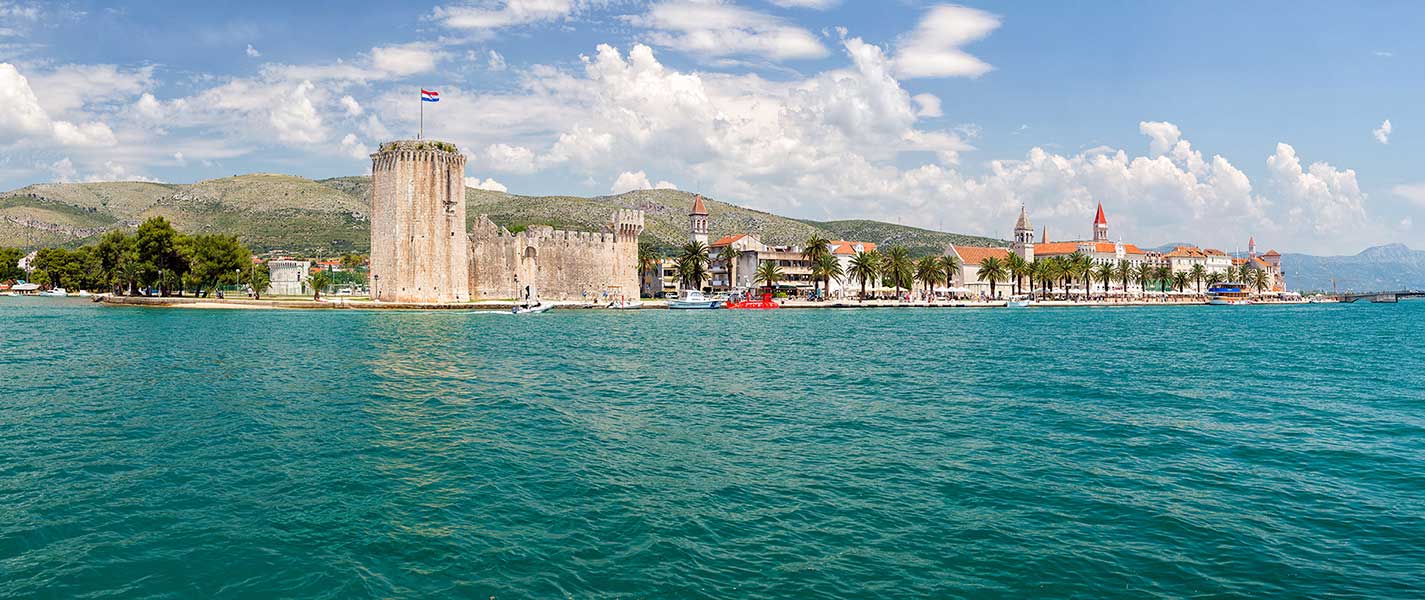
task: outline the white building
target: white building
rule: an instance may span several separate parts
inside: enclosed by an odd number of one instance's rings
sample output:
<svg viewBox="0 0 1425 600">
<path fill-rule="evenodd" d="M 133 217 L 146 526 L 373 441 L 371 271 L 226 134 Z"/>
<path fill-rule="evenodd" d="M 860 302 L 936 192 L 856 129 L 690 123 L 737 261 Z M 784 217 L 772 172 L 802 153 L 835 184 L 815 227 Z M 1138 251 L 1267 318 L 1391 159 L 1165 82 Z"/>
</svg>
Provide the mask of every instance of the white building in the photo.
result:
<svg viewBox="0 0 1425 600">
<path fill-rule="evenodd" d="M 267 294 L 276 295 L 305 295 L 304 283 L 308 276 L 312 263 L 308 261 L 287 259 L 274 259 L 267 262 L 270 273 L 270 285 Z"/>
</svg>

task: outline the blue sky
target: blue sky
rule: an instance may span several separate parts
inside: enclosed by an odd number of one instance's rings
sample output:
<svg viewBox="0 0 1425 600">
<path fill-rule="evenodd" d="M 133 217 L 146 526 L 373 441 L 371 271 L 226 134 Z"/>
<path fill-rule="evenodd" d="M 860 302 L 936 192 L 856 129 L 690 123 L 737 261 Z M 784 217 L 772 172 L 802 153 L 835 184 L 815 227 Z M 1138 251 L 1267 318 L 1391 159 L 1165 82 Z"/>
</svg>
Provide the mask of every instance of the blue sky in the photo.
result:
<svg viewBox="0 0 1425 600">
<path fill-rule="evenodd" d="M 367 172 L 366 153 L 383 140 L 414 135 L 419 86 L 441 90 L 443 102 L 428 106 L 427 135 L 455 141 L 470 156 L 469 183 L 524 194 L 601 194 L 659 185 L 699 191 L 730 202 L 808 219 L 870 218 L 1005 237 L 1021 204 L 1056 240 L 1084 237 L 1096 202 L 1104 202 L 1115 236 L 1144 246 L 1184 240 L 1232 250 L 1251 236 L 1278 250 L 1346 254 L 1386 241 L 1425 246 L 1425 172 L 1420 171 L 1425 8 L 1415 3 L 1007 3 L 863 2 L 848 0 L 504 0 L 464 3 L 380 3 L 0 2 L 0 190 L 41 182 L 134 179 L 186 182 L 247 172 L 281 172 L 317 178 Z"/>
</svg>

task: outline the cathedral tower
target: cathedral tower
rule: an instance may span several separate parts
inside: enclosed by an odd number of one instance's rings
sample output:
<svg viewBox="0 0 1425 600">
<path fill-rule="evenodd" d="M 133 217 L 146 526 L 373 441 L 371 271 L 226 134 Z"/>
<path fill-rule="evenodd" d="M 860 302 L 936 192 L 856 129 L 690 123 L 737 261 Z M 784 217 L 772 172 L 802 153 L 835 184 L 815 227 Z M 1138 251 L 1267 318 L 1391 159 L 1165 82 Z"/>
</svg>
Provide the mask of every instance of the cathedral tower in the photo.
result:
<svg viewBox="0 0 1425 600">
<path fill-rule="evenodd" d="M 1095 242 L 1109 242 L 1108 229 L 1108 225 L 1101 202 L 1098 205 L 1097 212 L 1093 226 L 1093 235 L 1092 240 Z"/>
<path fill-rule="evenodd" d="M 384 144 L 372 155 L 371 238 L 370 282 L 372 299 L 388 302 L 463 302 L 469 300 L 469 239 L 466 233 L 466 209 L 464 174 L 465 158 L 453 144 L 429 140 L 404 140 Z"/>
<path fill-rule="evenodd" d="M 1034 258 L 1034 233 L 1025 207 L 1023 205 L 1014 230 L 1012 251 L 1028 262 L 1032 262 Z"/>
<path fill-rule="evenodd" d="M 708 243 L 708 214 L 702 196 L 696 194 L 694 204 L 689 214 L 690 234 L 690 241 L 695 242 L 701 242 L 705 247 Z"/>
</svg>

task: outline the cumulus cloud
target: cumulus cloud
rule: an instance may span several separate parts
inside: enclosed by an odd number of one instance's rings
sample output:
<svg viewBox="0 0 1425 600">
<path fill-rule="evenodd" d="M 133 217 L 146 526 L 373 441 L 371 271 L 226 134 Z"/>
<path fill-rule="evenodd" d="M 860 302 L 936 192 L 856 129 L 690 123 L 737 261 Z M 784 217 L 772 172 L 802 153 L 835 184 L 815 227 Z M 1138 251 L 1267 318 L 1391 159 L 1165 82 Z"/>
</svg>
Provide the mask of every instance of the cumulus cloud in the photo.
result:
<svg viewBox="0 0 1425 600">
<path fill-rule="evenodd" d="M 635 172 L 624 172 L 620 173 L 613 184 L 610 189 L 610 193 L 615 194 L 621 194 L 629 191 L 649 189 L 653 187 L 644 171 L 639 171 Z"/>
<path fill-rule="evenodd" d="M 97 121 L 76 124 L 68 121 L 52 119 L 46 109 L 42 107 L 28 81 L 14 66 L 8 63 L 0 63 L 0 105 L 6 108 L 0 112 L 0 134 L 5 134 L 21 140 L 32 137 L 46 138 L 62 145 L 73 146 L 112 146 L 118 141 L 107 124 Z"/>
<path fill-rule="evenodd" d="M 1381 125 L 1381 126 L 1373 130 L 1373 136 L 1380 144 L 1389 144 L 1389 136 L 1391 135 L 1393 128 L 1389 119 L 1386 119 Z"/>
<path fill-rule="evenodd" d="M 895 60 L 897 76 L 903 78 L 954 77 L 961 76 L 978 77 L 992 70 L 992 66 L 964 51 L 960 47 L 986 37 L 1001 25 L 999 17 L 981 10 L 955 5 L 940 5 L 929 10 L 912 33 L 907 35 L 898 46 Z"/>
<path fill-rule="evenodd" d="M 247 44 L 245 51 L 246 56 L 253 58 L 257 58 L 261 56 L 261 52 L 256 49 L 252 44 Z"/>
<path fill-rule="evenodd" d="M 486 167 L 502 172 L 521 173 L 532 173 L 535 169 L 535 153 L 528 148 L 520 146 L 514 146 L 502 144 L 492 144 L 486 147 L 481 157 Z"/>
<path fill-rule="evenodd" d="M 943 116 L 941 105 L 941 101 L 937 96 L 927 93 L 922 93 L 912 97 L 917 107 L 916 115 L 920 117 L 926 117 L 930 118 Z"/>
<path fill-rule="evenodd" d="M 1312 163 L 1309 168 L 1303 168 L 1294 148 L 1287 143 L 1278 143 L 1275 154 L 1268 158 L 1267 163 L 1276 197 L 1279 202 L 1278 212 L 1282 212 L 1292 225 L 1321 237 L 1359 231 L 1367 222 L 1365 207 L 1365 195 L 1360 189 L 1353 169 L 1339 170 L 1324 162 Z"/>
<path fill-rule="evenodd" d="M 322 118 L 309 95 L 315 90 L 315 85 L 309 81 L 304 81 L 299 84 L 280 102 L 271 108 L 269 115 L 269 121 L 280 140 L 291 143 L 310 144 L 322 141 L 326 136 Z"/>
<path fill-rule="evenodd" d="M 479 177 L 466 177 L 466 186 L 477 189 L 499 192 L 508 192 L 507 187 L 499 182 L 491 178 L 487 178 L 482 181 Z"/>
<path fill-rule="evenodd" d="M 349 95 L 341 97 L 340 102 L 349 117 L 356 117 L 362 115 L 364 111 L 362 107 L 352 96 Z"/>
<path fill-rule="evenodd" d="M 342 139 L 340 145 L 340 149 L 342 153 L 356 160 L 367 160 L 372 152 L 363 144 L 359 140 L 355 134 L 347 134 Z"/>
<path fill-rule="evenodd" d="M 393 77 L 403 77 L 433 71 L 443 54 L 435 49 L 433 44 L 417 42 L 406 44 L 373 48 L 371 52 L 372 67 L 381 74 Z"/>
<path fill-rule="evenodd" d="M 717 57 L 747 55 L 778 61 L 824 57 L 828 52 L 814 34 L 774 16 L 744 8 L 723 1 L 667 0 L 653 5 L 646 14 L 626 17 L 631 24 L 650 29 L 648 39 L 656 45 L 696 55 Z"/>
<path fill-rule="evenodd" d="M 493 71 L 502 71 L 506 70 L 507 66 L 505 59 L 500 53 L 492 49 L 487 52 L 487 69 Z"/>
</svg>

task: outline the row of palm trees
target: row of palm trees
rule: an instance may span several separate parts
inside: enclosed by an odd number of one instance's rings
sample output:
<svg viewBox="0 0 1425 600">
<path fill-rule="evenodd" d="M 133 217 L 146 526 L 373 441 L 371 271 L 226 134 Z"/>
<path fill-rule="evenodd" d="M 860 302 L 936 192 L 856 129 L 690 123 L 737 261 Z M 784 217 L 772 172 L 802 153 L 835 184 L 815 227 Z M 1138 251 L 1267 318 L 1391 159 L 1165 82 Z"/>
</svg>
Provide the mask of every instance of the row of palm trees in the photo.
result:
<svg viewBox="0 0 1425 600">
<path fill-rule="evenodd" d="M 1204 282 L 1210 286 L 1226 281 L 1241 281 L 1261 292 L 1271 286 L 1271 278 L 1266 272 L 1246 266 L 1228 267 L 1225 272 L 1209 271 L 1201 264 L 1194 265 L 1189 272 L 1174 272 L 1169 265 L 1135 264 L 1124 259 L 1116 263 L 1096 261 L 1086 254 L 1076 252 L 1068 255 L 1048 257 L 1033 261 L 1027 261 L 1019 255 L 1010 253 L 1004 260 L 993 256 L 983 259 L 978 266 L 977 280 L 990 283 L 990 296 L 996 296 L 997 281 L 1011 281 L 1014 295 L 1019 295 L 1025 282 L 1029 282 L 1031 293 L 1036 282 L 1043 296 L 1051 293 L 1056 282 L 1067 293 L 1074 282 L 1083 282 L 1085 297 L 1092 295 L 1092 285 L 1095 280 L 1102 285 L 1103 293 L 1107 296 L 1111 282 L 1118 281 L 1126 291 L 1130 281 L 1136 281 L 1145 292 L 1153 284 L 1162 292 L 1173 288 L 1182 293 L 1188 285 L 1195 282 L 1198 293 L 1202 293 Z"/>
</svg>

